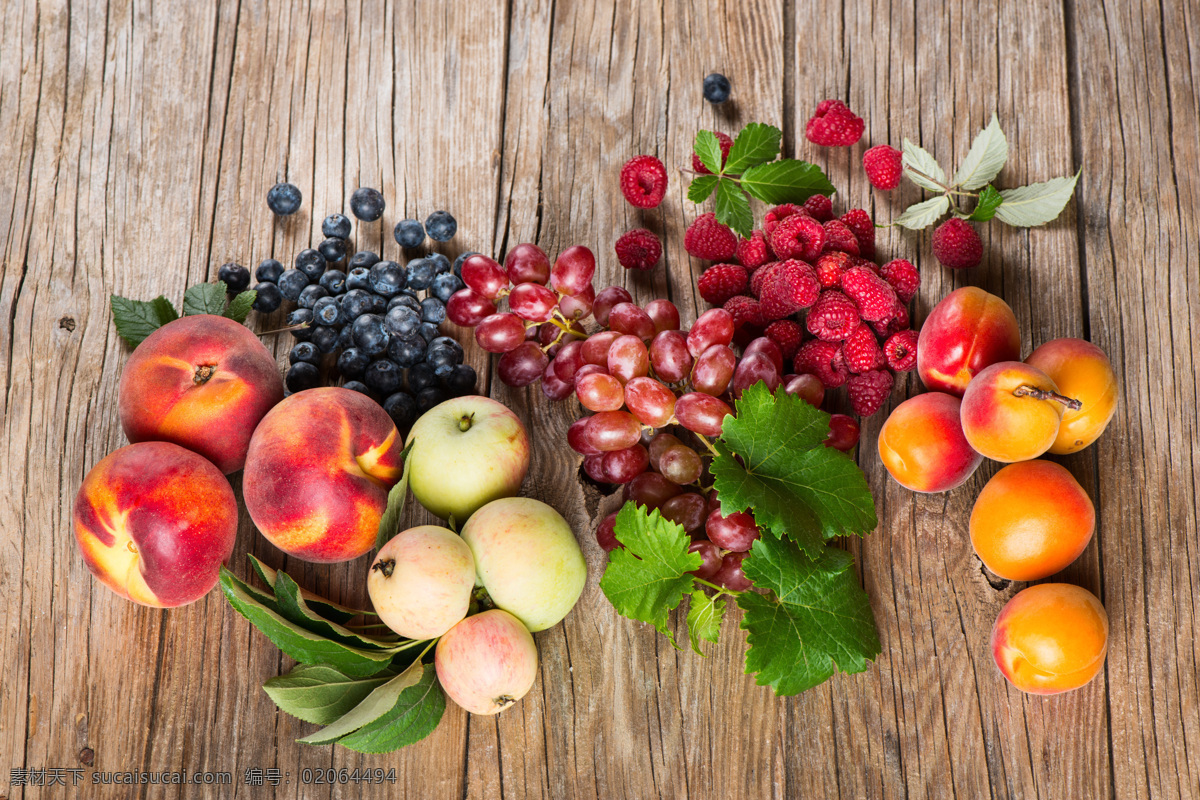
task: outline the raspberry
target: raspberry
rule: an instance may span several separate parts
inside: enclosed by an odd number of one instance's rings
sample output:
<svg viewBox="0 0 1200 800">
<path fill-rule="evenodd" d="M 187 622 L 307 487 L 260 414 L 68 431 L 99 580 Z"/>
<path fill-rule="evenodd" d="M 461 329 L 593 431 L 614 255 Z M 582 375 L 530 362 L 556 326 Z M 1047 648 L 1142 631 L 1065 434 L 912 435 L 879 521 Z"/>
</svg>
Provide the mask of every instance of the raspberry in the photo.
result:
<svg viewBox="0 0 1200 800">
<path fill-rule="evenodd" d="M 779 262 L 772 262 L 751 273 L 749 282 L 750 294 L 756 298 L 760 297 L 762 287 L 766 279 L 775 269 Z"/>
<path fill-rule="evenodd" d="M 764 324 L 765 320 L 763 316 L 761 307 L 759 302 L 753 298 L 743 295 L 738 295 L 728 299 L 722 306 L 732 316 L 735 331 L 740 330 L 747 326 L 758 327 Z"/>
<path fill-rule="evenodd" d="M 850 256 L 844 252 L 835 251 L 823 254 L 815 263 L 816 272 L 823 288 L 836 288 L 840 286 L 843 274 L 852 266 Z"/>
<path fill-rule="evenodd" d="M 841 288 L 854 302 L 862 319 L 872 323 L 889 319 L 893 315 L 898 303 L 898 298 L 889 284 L 868 268 L 861 266 L 855 266 L 842 275 Z"/>
<path fill-rule="evenodd" d="M 800 346 L 793 360 L 793 368 L 796 374 L 812 374 L 818 377 L 826 389 L 833 389 L 845 384 L 848 374 L 841 348 L 835 344 L 819 340 L 811 340 Z"/>
<path fill-rule="evenodd" d="M 862 209 L 852 209 L 840 217 L 841 222 L 852 231 L 858 242 L 860 254 L 864 257 L 870 259 L 874 258 L 875 252 L 875 229 L 873 221 L 867 212 Z"/>
<path fill-rule="evenodd" d="M 713 132 L 718 140 L 720 145 L 721 155 L 721 166 L 725 165 L 733 140 L 727 134 L 719 132 Z M 702 174 L 712 174 L 710 170 L 703 165 L 697 153 L 693 151 L 692 158 L 692 165 L 693 171 Z"/>
<path fill-rule="evenodd" d="M 861 322 L 859 313 L 853 301 L 843 293 L 833 288 L 822 292 L 808 313 L 806 322 L 808 331 L 823 341 L 836 342 L 845 340 Z"/>
<path fill-rule="evenodd" d="M 910 262 L 904 259 L 894 259 L 883 266 L 881 270 L 882 277 L 891 285 L 901 303 L 908 304 L 919 290 L 920 278 L 917 268 Z"/>
<path fill-rule="evenodd" d="M 803 205 L 803 210 L 810 214 L 814 218 L 821 222 L 826 222 L 833 218 L 832 203 L 828 196 L 817 194 L 809 198 Z"/>
<path fill-rule="evenodd" d="M 818 105 L 812 118 L 808 120 L 806 127 L 806 137 L 813 143 L 824 147 L 841 146 L 850 146 L 858 142 L 864 131 L 865 125 L 863 120 L 857 116 L 840 100 L 826 99 Z"/>
<path fill-rule="evenodd" d="M 894 386 L 894 379 L 893 374 L 885 370 L 874 370 L 858 375 L 852 375 L 847 382 L 847 389 L 852 407 L 855 413 L 862 417 L 869 416 L 875 413 L 886 401 Z"/>
<path fill-rule="evenodd" d="M 784 359 L 792 359 L 802 343 L 804 335 L 804 329 L 799 323 L 789 319 L 782 319 L 770 323 L 766 328 L 764 334 L 774 342 L 779 347 Z"/>
<path fill-rule="evenodd" d="M 886 338 L 895 333 L 908 329 L 911 325 L 908 310 L 897 298 L 897 303 L 890 317 L 883 321 L 869 323 L 879 336 Z"/>
<path fill-rule="evenodd" d="M 932 248 L 935 258 L 944 266 L 955 269 L 971 268 L 979 264 L 982 256 L 982 245 L 978 234 L 966 221 L 956 218 L 951 218 L 937 227 L 932 235 Z"/>
<path fill-rule="evenodd" d="M 853 232 L 839 220 L 831 220 L 824 223 L 825 239 L 824 252 L 839 251 L 855 256 L 860 255 L 859 243 Z"/>
<path fill-rule="evenodd" d="M 846 340 L 843 346 L 843 352 L 848 369 L 853 373 L 859 374 L 883 367 L 886 363 L 884 353 L 880 348 L 874 333 L 867 324 L 859 324 Z"/>
<path fill-rule="evenodd" d="M 746 271 L 743 267 L 733 264 L 718 264 L 707 269 L 698 280 L 698 287 L 701 297 L 710 304 L 717 306 L 723 305 L 729 299 L 744 292 L 748 283 L 748 276 Z"/>
<path fill-rule="evenodd" d="M 686 230 L 684 242 L 686 251 L 693 257 L 713 261 L 727 261 L 735 255 L 738 238 L 729 227 L 718 222 L 714 213 L 709 212 L 698 217 Z"/>
<path fill-rule="evenodd" d="M 763 228 L 768 240 L 779 222 L 793 215 L 805 212 L 802 208 L 793 204 L 787 203 L 775 207 L 769 210 L 764 217 Z"/>
<path fill-rule="evenodd" d="M 633 229 L 622 235 L 615 243 L 615 248 L 617 259 L 621 266 L 627 269 L 634 269 L 645 271 L 652 269 L 658 262 L 662 253 L 662 245 L 658 238 L 647 229 Z"/>
<path fill-rule="evenodd" d="M 887 191 L 897 188 L 900 183 L 902 174 L 902 151 L 888 145 L 878 145 L 868 149 L 863 156 L 863 166 L 869 181 L 873 187 L 880 190 Z"/>
<path fill-rule="evenodd" d="M 753 271 L 766 264 L 776 260 L 775 256 L 762 231 L 755 229 L 752 234 L 751 238 L 740 240 L 736 248 L 735 254 L 737 261 L 749 271 Z"/>
<path fill-rule="evenodd" d="M 761 285 L 760 298 L 764 318 L 768 320 L 779 320 L 810 306 L 816 301 L 821 289 L 815 270 L 809 265 L 801 261 L 787 260 L 779 263 Z"/>
<path fill-rule="evenodd" d="M 918 331 L 909 329 L 894 333 L 884 342 L 883 351 L 888 367 L 897 372 L 911 371 L 916 365 L 918 341 Z"/>
<path fill-rule="evenodd" d="M 780 221 L 768 235 L 772 249 L 780 259 L 797 258 L 810 262 L 814 260 L 821 254 L 825 240 L 825 232 L 822 224 L 806 214 L 793 214 Z"/>
<path fill-rule="evenodd" d="M 658 206 L 665 195 L 668 179 L 666 168 L 659 159 L 648 155 L 640 155 L 631 159 L 623 166 L 620 176 L 620 185 L 622 193 L 627 201 L 635 207 L 647 209 Z"/>
</svg>

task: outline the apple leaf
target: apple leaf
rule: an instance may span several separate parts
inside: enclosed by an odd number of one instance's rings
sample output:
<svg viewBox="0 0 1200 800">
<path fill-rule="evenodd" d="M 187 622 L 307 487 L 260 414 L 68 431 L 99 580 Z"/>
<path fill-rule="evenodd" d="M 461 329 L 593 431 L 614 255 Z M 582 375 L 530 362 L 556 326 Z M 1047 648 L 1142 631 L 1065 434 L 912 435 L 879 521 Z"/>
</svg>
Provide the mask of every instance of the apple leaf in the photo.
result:
<svg viewBox="0 0 1200 800">
<path fill-rule="evenodd" d="M 377 549 L 381 548 L 397 533 L 406 503 L 408 489 L 410 465 L 408 457 L 411 451 L 415 440 L 410 440 L 402 450 L 401 457 L 403 465 L 401 478 L 392 488 L 389 492 L 385 509 L 382 515 L 377 534 L 376 545 Z"/>
<path fill-rule="evenodd" d="M 419 683 L 425 675 L 425 666 L 419 659 L 402 672 L 374 689 L 359 703 L 352 709 L 324 728 L 296 741 L 306 744 L 328 744 L 356 731 L 368 724 L 378 720 L 394 708 L 404 690 Z"/>
<path fill-rule="evenodd" d="M 301 593 L 300 588 L 290 576 L 281 571 L 277 573 L 274 588 L 278 612 L 286 619 L 311 632 L 352 647 L 374 650 L 386 651 L 394 653 L 416 646 L 420 641 L 391 639 L 381 639 L 356 633 L 315 613 L 308 605 Z"/>
<path fill-rule="evenodd" d="M 376 616 L 374 612 L 352 608 L 335 603 L 312 592 L 301 588 L 300 593 L 307 603 L 309 607 L 325 619 L 342 624 L 357 616 Z M 261 580 L 274 590 L 276 579 L 278 572 L 261 561 L 252 554 L 247 554 L 252 567 Z"/>
<path fill-rule="evenodd" d="M 389 681 L 395 674 L 387 671 L 368 677 L 350 677 L 329 666 L 299 664 L 285 675 L 269 679 L 263 685 L 264 690 L 281 710 L 306 722 L 327 725 L 337 720 L 361 702 L 371 691 Z"/>
<path fill-rule="evenodd" d="M 354 732 L 338 740 L 338 744 L 360 753 L 386 753 L 419 741 L 429 735 L 439 723 L 445 708 L 445 696 L 438 683 L 433 665 L 425 664 L 417 682 L 403 689 L 392 708 L 381 716 Z"/>
</svg>

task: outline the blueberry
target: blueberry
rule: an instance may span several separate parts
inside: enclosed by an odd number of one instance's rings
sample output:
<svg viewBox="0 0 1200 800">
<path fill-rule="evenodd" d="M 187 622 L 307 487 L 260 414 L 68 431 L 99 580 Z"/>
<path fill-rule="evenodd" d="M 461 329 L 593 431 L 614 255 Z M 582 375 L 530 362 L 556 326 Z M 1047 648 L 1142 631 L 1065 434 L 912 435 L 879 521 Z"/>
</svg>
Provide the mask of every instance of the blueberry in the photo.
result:
<svg viewBox="0 0 1200 800">
<path fill-rule="evenodd" d="M 389 415 L 398 428 L 407 429 L 412 425 L 417 415 L 417 404 L 415 398 L 410 394 L 402 390 L 389 395 L 383 402 L 383 408 Z"/>
<path fill-rule="evenodd" d="M 335 327 L 320 326 L 313 329 L 310 341 L 318 347 L 322 353 L 333 353 L 337 348 L 340 333 L 340 329 Z"/>
<path fill-rule="evenodd" d="M 419 330 L 420 334 L 427 342 L 431 342 L 439 336 L 438 326 L 423 321 Z"/>
<path fill-rule="evenodd" d="M 439 275 L 447 273 L 451 271 L 452 266 L 448 257 L 441 253 L 430 253 L 424 257 L 428 261 L 434 266 L 434 274 Z"/>
<path fill-rule="evenodd" d="M 382 215 L 386 205 L 383 197 L 378 190 L 367 187 L 361 187 L 354 191 L 350 200 L 350 205 L 352 212 L 358 219 L 368 222 L 377 221 Z"/>
<path fill-rule="evenodd" d="M 266 314 L 278 310 L 282 303 L 282 295 L 280 289 L 276 283 L 268 282 L 263 282 L 255 285 L 256 298 L 252 307 L 255 311 Z"/>
<path fill-rule="evenodd" d="M 338 340 L 336 345 L 336 349 L 343 351 L 354 348 L 353 327 L 351 324 L 343 324 L 339 331 Z"/>
<path fill-rule="evenodd" d="M 440 384 L 454 396 L 461 396 L 475 392 L 477 374 L 473 367 L 464 364 L 456 366 L 451 370 L 439 377 Z"/>
<path fill-rule="evenodd" d="M 324 287 L 314 284 L 306 287 L 302 290 L 297 300 L 297 304 L 302 308 L 312 309 L 317 300 L 328 296 L 328 292 Z"/>
<path fill-rule="evenodd" d="M 310 280 L 306 274 L 297 269 L 288 269 L 281 274 L 278 281 L 278 286 L 283 298 L 293 302 L 297 301 L 303 289 L 310 284 Z"/>
<path fill-rule="evenodd" d="M 464 355 L 463 347 L 451 337 L 441 336 L 429 343 L 426 355 L 426 363 L 433 367 L 436 374 L 440 375 L 458 365 L 462 363 Z"/>
<path fill-rule="evenodd" d="M 284 271 L 283 265 L 278 261 L 272 258 L 262 260 L 256 269 L 255 274 L 255 279 L 259 282 L 277 282 Z"/>
<path fill-rule="evenodd" d="M 459 277 L 451 273 L 436 276 L 429 289 L 430 296 L 435 297 L 444 303 L 448 302 L 451 296 L 456 292 L 462 289 L 465 285 Z"/>
<path fill-rule="evenodd" d="M 345 273 L 339 270 L 327 270 L 319 280 L 319 285 L 326 289 L 332 295 L 338 295 L 343 293 L 346 289 L 346 283 L 347 277 Z"/>
<path fill-rule="evenodd" d="M 337 367 L 340 374 L 347 378 L 359 378 L 364 374 L 370 362 L 370 357 L 355 348 L 343 349 L 337 360 Z M 352 330 L 351 325 L 342 330 Z"/>
<path fill-rule="evenodd" d="M 415 395 L 424 389 L 432 386 L 437 383 L 437 379 L 431 367 L 424 363 L 419 363 L 409 369 L 407 375 L 407 387 L 409 392 Z"/>
<path fill-rule="evenodd" d="M 379 294 L 371 293 L 372 307 L 371 312 L 380 316 L 385 316 L 389 299 Z"/>
<path fill-rule="evenodd" d="M 345 240 L 338 238 L 333 237 L 325 239 L 321 242 L 317 249 L 325 260 L 331 263 L 339 262 L 346 258 L 346 244 Z"/>
<path fill-rule="evenodd" d="M 229 293 L 237 294 L 249 287 L 250 281 L 250 272 L 243 266 L 232 261 L 221 266 L 218 271 L 218 280 L 224 282 Z"/>
<path fill-rule="evenodd" d="M 313 306 L 314 321 L 316 325 L 326 326 L 335 326 L 344 322 L 341 307 L 337 299 L 333 297 L 328 296 L 318 299 Z"/>
<path fill-rule="evenodd" d="M 319 349 L 311 342 L 299 342 L 293 346 L 289 354 L 289 360 L 290 364 L 294 364 L 298 362 L 306 362 L 319 365 L 321 357 Z"/>
<path fill-rule="evenodd" d="M 394 336 L 406 336 L 415 335 L 422 321 L 421 314 L 403 304 L 389 310 L 384 317 L 384 323 L 390 334 Z"/>
<path fill-rule="evenodd" d="M 326 217 L 323 222 L 322 229 L 323 235 L 330 238 L 346 239 L 350 235 L 352 227 L 351 221 L 345 216 L 339 213 L 334 213 Z"/>
<path fill-rule="evenodd" d="M 720 104 L 726 102 L 730 96 L 731 88 L 729 80 L 723 74 L 717 73 L 711 73 L 704 78 L 703 83 L 703 94 L 705 99 L 712 104 Z"/>
<path fill-rule="evenodd" d="M 462 266 L 466 259 L 474 255 L 478 255 L 480 254 L 473 251 L 466 251 L 457 256 L 453 263 L 452 272 L 461 279 Z"/>
<path fill-rule="evenodd" d="M 352 270 L 359 268 L 369 268 L 374 264 L 380 260 L 379 256 L 371 251 L 362 250 L 357 252 L 351 258 L 347 266 Z"/>
<path fill-rule="evenodd" d="M 300 190 L 295 185 L 280 182 L 274 185 L 268 192 L 267 203 L 272 212 L 280 217 L 290 215 L 299 210 L 302 202 L 302 196 Z"/>
<path fill-rule="evenodd" d="M 418 258 L 408 262 L 406 269 L 408 287 L 413 290 L 422 290 L 428 288 L 431 284 L 435 275 L 434 264 L 425 258 Z"/>
<path fill-rule="evenodd" d="M 290 313 L 285 324 L 289 327 L 304 325 L 309 327 L 303 327 L 292 331 L 293 337 L 299 341 L 306 341 L 310 338 L 313 328 L 312 326 L 313 316 L 311 309 L 301 308 L 297 308 Z"/>
<path fill-rule="evenodd" d="M 358 317 L 353 323 L 353 332 L 355 347 L 366 355 L 371 356 L 379 355 L 387 349 L 389 342 L 389 335 L 384 326 L 382 317 L 375 314 L 365 314 Z"/>
<path fill-rule="evenodd" d="M 420 302 L 412 292 L 406 290 L 388 300 L 387 309 L 389 311 L 398 306 L 402 306 L 407 307 L 419 313 L 420 311 Z"/>
<path fill-rule="evenodd" d="M 344 383 L 343 388 L 353 391 L 355 391 L 368 396 L 372 396 L 371 390 L 363 383 L 357 380 L 352 380 Z"/>
<path fill-rule="evenodd" d="M 414 219 L 404 219 L 397 223 L 394 229 L 394 236 L 397 242 L 402 248 L 411 249 L 419 247 L 425 239 L 425 230 L 421 223 Z"/>
<path fill-rule="evenodd" d="M 436 297 L 427 297 L 421 301 L 421 321 L 438 325 L 446 319 L 446 308 L 443 302 Z"/>
<path fill-rule="evenodd" d="M 446 242 L 452 239 L 456 233 L 457 223 L 454 217 L 444 210 L 438 210 L 429 215 L 425 223 L 425 227 L 429 237 L 438 242 Z"/>
<path fill-rule="evenodd" d="M 302 361 L 292 365 L 286 373 L 285 382 L 287 389 L 292 392 L 297 392 L 314 388 L 320 385 L 320 370 L 314 364 Z"/>
<path fill-rule="evenodd" d="M 406 279 L 404 268 L 392 261 L 380 261 L 371 267 L 370 274 L 370 279 L 372 291 L 385 298 L 389 298 L 397 294 L 405 287 Z"/>
<path fill-rule="evenodd" d="M 430 386 L 418 392 L 416 399 L 418 412 L 423 413 L 440 404 L 449 398 L 448 393 L 440 387 L 436 386 Z"/>
<path fill-rule="evenodd" d="M 387 359 L 379 359 L 372 362 L 367 368 L 363 379 L 367 386 L 384 395 L 390 395 L 402 386 L 404 378 L 402 368 L 392 361 Z"/>
<path fill-rule="evenodd" d="M 361 289 L 351 289 L 338 299 L 342 306 L 343 316 L 347 321 L 351 321 L 371 311 L 374 303 L 373 296 L 368 292 Z"/>
<path fill-rule="evenodd" d="M 298 254 L 295 260 L 295 267 L 302 272 L 313 282 L 317 281 L 326 268 L 326 263 L 324 258 L 319 251 L 310 248 L 304 250 Z"/>
<path fill-rule="evenodd" d="M 426 358 L 426 342 L 418 335 L 408 335 L 406 336 L 392 336 L 388 346 L 388 356 L 401 367 L 409 368 L 421 363 Z"/>
<path fill-rule="evenodd" d="M 345 285 L 347 289 L 352 290 L 358 289 L 363 290 L 370 291 L 369 268 L 363 267 L 356 267 L 351 269 L 347 276 Z"/>
</svg>

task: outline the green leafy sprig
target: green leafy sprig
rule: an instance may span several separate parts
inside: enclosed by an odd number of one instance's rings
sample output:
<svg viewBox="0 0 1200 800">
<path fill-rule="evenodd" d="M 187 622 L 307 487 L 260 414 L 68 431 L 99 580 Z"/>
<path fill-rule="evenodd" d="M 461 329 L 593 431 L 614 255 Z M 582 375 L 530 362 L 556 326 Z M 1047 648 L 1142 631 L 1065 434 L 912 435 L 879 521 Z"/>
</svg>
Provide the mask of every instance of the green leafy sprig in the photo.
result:
<svg viewBox="0 0 1200 800">
<path fill-rule="evenodd" d="M 136 346 L 160 327 L 179 318 L 179 314 L 169 299 L 161 295 L 150 301 L 133 300 L 113 294 L 110 299 L 114 322 L 118 334 L 131 345 Z M 186 290 L 183 301 L 183 315 L 210 314 L 224 316 L 240 323 L 244 322 L 256 298 L 256 292 L 252 290 L 242 291 L 227 302 L 227 286 L 223 281 L 194 285 Z"/>
</svg>

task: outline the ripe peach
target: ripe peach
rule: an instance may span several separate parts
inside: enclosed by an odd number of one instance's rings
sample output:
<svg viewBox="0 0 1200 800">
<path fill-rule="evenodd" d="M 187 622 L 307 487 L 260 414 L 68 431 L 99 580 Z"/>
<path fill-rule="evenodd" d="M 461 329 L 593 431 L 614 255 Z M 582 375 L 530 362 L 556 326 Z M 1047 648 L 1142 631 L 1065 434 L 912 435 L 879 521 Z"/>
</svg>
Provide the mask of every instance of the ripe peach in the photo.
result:
<svg viewBox="0 0 1200 800">
<path fill-rule="evenodd" d="M 1060 394 L 1054 381 L 1038 369 L 1018 361 L 1006 361 L 987 367 L 972 380 L 963 397 L 961 409 L 962 428 L 970 445 L 985 457 L 1004 462 L 1026 461 L 1042 455 L 1056 439 L 1064 408 L 1078 406 L 1078 402 Z"/>
<path fill-rule="evenodd" d="M 913 397 L 897 406 L 885 422 L 879 434 L 878 447 L 880 457 L 892 477 L 903 486 L 913 491 L 929 493 L 942 492 L 955 488 L 967 480 L 982 461 L 982 457 L 971 448 L 963 434 L 960 422 L 960 400 L 951 394 L 932 392 Z"/>
<path fill-rule="evenodd" d="M 971 379 L 984 368 L 994 363 L 1019 359 L 1021 346 L 1019 331 L 1014 313 L 1003 299 L 975 287 L 964 287 L 949 294 L 935 306 L 921 327 L 917 350 L 917 369 L 922 382 L 928 389 L 945 392 L 962 397 Z"/>
<path fill-rule="evenodd" d="M 122 372 L 118 392 L 118 410 L 123 429 L 130 442 L 169 441 L 203 455 L 226 475 L 243 468 L 252 433 L 264 415 L 284 397 L 284 386 L 274 358 L 249 328 L 228 318 L 211 315 L 191 315 L 175 320 L 154 331 L 136 348 Z"/>
<path fill-rule="evenodd" d="M 1054 694 L 1079 688 L 1087 683 L 1100 671 L 1106 655 L 1109 625 L 1107 615 L 1100 601 L 1086 589 L 1068 584 L 1050 583 L 1032 586 L 1018 593 L 1003 608 L 993 627 L 990 644 L 995 662 L 1003 675 L 1020 691 L 1037 694 Z"/>
<path fill-rule="evenodd" d="M 401 479 L 403 440 L 387 413 L 373 400 L 357 392 L 336 386 L 306 390 L 290 396 L 269 412 L 253 434 L 247 457 L 243 484 L 246 506 L 256 526 L 277 548 L 304 560 L 316 562 L 346 561 L 365 554 L 373 547 L 390 488 Z"/>
<path fill-rule="evenodd" d="M 538 655 L 532 635 L 514 615 L 499 609 L 492 609 L 462 620 L 440 638 L 436 647 L 434 661 L 438 679 L 448 697 L 470 713 L 488 715 L 504 710 L 522 698 L 532 687 L 537 675 Z"/>
<path fill-rule="evenodd" d="M 188 604 L 202 597 L 217 583 L 220 563 L 231 556 L 238 525 L 237 501 L 227 480 L 213 464 L 189 450 L 168 442 L 148 442 L 129 445 L 106 456 L 87 474 L 75 499 L 72 515 L 75 538 L 89 570 L 112 591 L 134 602 L 153 607 L 172 607 Z"/>
<path fill-rule="evenodd" d="M 1000 577 L 1018 581 L 1032 581 L 1045 578 L 1065 568 L 1080 555 L 1092 537 L 1095 524 L 1094 507 L 1086 492 L 1064 467 L 1049 461 L 1037 460 L 1012 464 L 1001 469 L 990 479 L 976 500 L 970 519 L 970 535 L 975 551 L 987 568 Z"/>
<path fill-rule="evenodd" d="M 1081 409 L 1064 409 L 1058 435 L 1048 450 L 1055 454 L 1069 454 L 1085 448 L 1091 444 L 1102 434 L 1114 414 L 1118 397 L 1117 380 L 1110 362 L 1103 350 L 1088 341 L 1072 338 L 1062 338 L 1047 342 L 1037 348 L 1025 359 L 1026 363 L 1043 371 L 1055 382 L 1060 392 L 1081 402 Z"/>
</svg>

